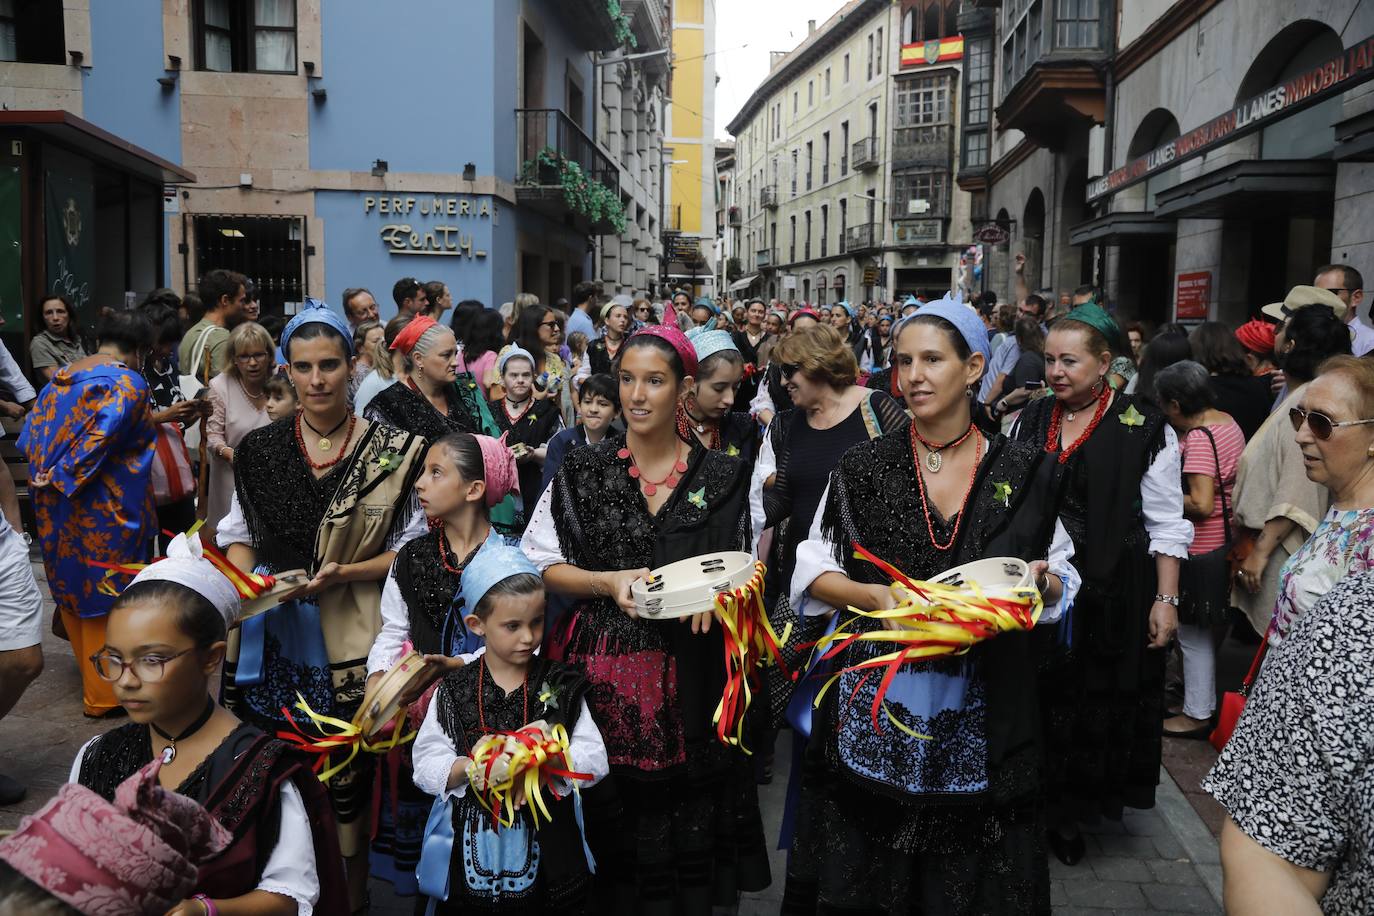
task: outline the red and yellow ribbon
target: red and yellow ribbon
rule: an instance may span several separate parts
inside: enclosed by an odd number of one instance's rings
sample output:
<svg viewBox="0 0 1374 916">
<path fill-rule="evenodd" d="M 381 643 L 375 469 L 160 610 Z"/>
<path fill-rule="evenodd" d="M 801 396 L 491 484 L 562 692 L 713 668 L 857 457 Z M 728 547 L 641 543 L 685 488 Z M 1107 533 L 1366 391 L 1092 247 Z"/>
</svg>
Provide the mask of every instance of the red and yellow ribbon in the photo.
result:
<svg viewBox="0 0 1374 916">
<path fill-rule="evenodd" d="M 215 546 L 202 540 L 200 545 L 205 558 L 215 566 L 234 586 L 242 599 L 249 600 L 259 597 L 277 583 L 274 576 L 241 571 Z M 117 597 L 121 591 L 112 580 L 119 575 L 134 576 L 151 564 L 147 563 L 113 563 L 89 560 L 87 565 L 108 570 L 96 589 L 103 595 Z M 205 521 L 199 520 L 185 533 L 188 539 L 197 533 Z"/>
<path fill-rule="evenodd" d="M 283 729 L 277 732 L 277 737 L 293 745 L 302 752 L 317 755 L 311 770 L 325 783 L 349 765 L 360 751 L 371 753 L 385 753 L 415 738 L 416 730 L 403 731 L 406 708 L 400 709 L 392 723 L 390 737 L 375 743 L 369 742 L 358 725 L 335 717 L 325 716 L 314 712 L 298 692 L 296 708 L 307 716 L 315 726 L 316 733 L 308 732 L 299 725 L 287 707 L 281 709 L 293 731 Z M 348 751 L 341 763 L 333 764 L 330 756 L 341 750 Z"/>
<path fill-rule="evenodd" d="M 756 562 L 754 575 L 742 587 L 716 595 L 715 616 L 723 626 L 724 638 L 725 685 L 722 698 L 713 715 L 717 736 L 722 743 L 737 746 L 747 754 L 753 753 L 743 744 L 743 732 L 745 716 L 752 701 L 751 681 L 756 679 L 759 666 L 775 663 L 787 678 L 792 678 L 781 657 L 781 647 L 790 636 L 790 622 L 779 639 L 767 616 L 763 603 L 763 579 L 766 568 L 763 563 Z"/>
<path fill-rule="evenodd" d="M 898 720 L 884 701 L 886 692 L 901 667 L 906 663 L 963 654 L 977 644 L 1006 632 L 1031 630 L 1043 611 L 1043 600 L 1035 587 L 1011 588 L 1005 596 L 988 596 L 975 581 L 957 586 L 913 580 L 856 544 L 854 557 L 872 562 L 894 580 L 890 588 L 896 602 L 892 608 L 869 612 L 849 607 L 854 617 L 817 641 L 816 650 L 822 652 L 821 661 L 835 658 L 856 642 L 893 644 L 893 651 L 848 667 L 831 676 L 818 693 L 814 703 L 818 708 L 826 692 L 843 673 L 864 672 L 864 677 L 855 688 L 854 695 L 874 672 L 883 672 L 870 712 L 875 731 L 882 732 L 879 711 L 901 730 L 914 737 L 927 739 Z M 883 628 L 858 632 L 852 629 L 862 618 L 884 622 Z"/>
<path fill-rule="evenodd" d="M 473 749 L 469 767 L 470 787 L 480 805 L 492 815 L 493 829 L 514 824 L 517 787 L 522 788 L 535 828 L 539 826 L 541 813 L 545 822 L 551 822 L 551 814 L 542 795 L 542 786 L 549 782 L 549 790 L 556 800 L 565 797 L 548 781 L 554 777 L 566 778 L 576 794 L 578 781 L 590 781 L 591 774 L 575 772 L 570 755 L 570 738 L 564 726 L 557 723 L 546 730 L 533 723 L 514 731 L 497 732 L 479 739 Z M 480 774 L 481 790 L 477 789 L 475 774 Z"/>
</svg>

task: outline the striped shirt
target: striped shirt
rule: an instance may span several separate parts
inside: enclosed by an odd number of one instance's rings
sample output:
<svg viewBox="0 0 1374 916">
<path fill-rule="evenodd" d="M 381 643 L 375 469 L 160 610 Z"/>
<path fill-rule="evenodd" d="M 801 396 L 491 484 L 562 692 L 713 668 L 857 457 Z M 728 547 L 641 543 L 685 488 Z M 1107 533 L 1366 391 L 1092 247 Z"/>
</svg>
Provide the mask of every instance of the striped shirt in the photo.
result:
<svg viewBox="0 0 1374 916">
<path fill-rule="evenodd" d="M 1220 462 L 1220 475 L 1224 483 L 1227 507 L 1231 508 L 1238 463 L 1245 446 L 1245 438 L 1240 426 L 1228 418 L 1225 423 L 1208 427 L 1216 441 L 1216 458 L 1206 434 L 1201 428 L 1190 430 L 1181 443 L 1184 475 L 1203 475 L 1213 479 L 1214 500 L 1212 512 L 1206 520 L 1194 522 L 1194 537 L 1189 550 L 1190 555 L 1199 555 L 1216 549 L 1225 545 L 1225 524 L 1223 519 L 1221 494 L 1214 484 L 1218 475 L 1217 458 Z"/>
</svg>

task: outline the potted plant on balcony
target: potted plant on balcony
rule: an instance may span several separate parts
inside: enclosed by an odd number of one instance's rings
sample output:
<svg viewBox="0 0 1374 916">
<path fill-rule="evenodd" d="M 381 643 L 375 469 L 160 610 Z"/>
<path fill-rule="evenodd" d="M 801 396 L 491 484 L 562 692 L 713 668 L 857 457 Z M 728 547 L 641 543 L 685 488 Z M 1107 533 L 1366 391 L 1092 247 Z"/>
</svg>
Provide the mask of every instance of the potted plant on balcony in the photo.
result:
<svg viewBox="0 0 1374 916">
<path fill-rule="evenodd" d="M 625 233 L 627 225 L 624 207 L 616 191 L 585 172 L 578 163 L 560 155 L 552 147 L 546 147 L 539 152 L 534 160 L 525 162 L 521 170 L 522 183 L 560 187 L 568 209 L 587 218 L 591 222 L 593 234 Z"/>
<path fill-rule="evenodd" d="M 614 24 L 616 41 L 621 45 L 632 49 L 637 47 L 637 41 L 631 29 L 631 17 L 622 10 L 620 0 L 606 0 L 607 11 Z"/>
</svg>

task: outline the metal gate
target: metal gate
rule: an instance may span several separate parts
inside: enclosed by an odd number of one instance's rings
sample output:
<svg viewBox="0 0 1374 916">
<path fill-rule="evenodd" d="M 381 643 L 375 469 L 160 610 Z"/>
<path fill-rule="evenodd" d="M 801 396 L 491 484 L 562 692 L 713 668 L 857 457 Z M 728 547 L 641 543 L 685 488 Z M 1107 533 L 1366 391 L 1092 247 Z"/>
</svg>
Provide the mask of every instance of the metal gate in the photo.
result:
<svg viewBox="0 0 1374 916">
<path fill-rule="evenodd" d="M 304 254 L 306 250 L 304 218 L 299 216 L 208 215 L 194 215 L 194 230 L 197 277 L 215 268 L 227 268 L 244 274 L 254 283 L 258 292 L 262 315 L 284 315 L 294 313 L 308 292 L 305 280 Z"/>
</svg>

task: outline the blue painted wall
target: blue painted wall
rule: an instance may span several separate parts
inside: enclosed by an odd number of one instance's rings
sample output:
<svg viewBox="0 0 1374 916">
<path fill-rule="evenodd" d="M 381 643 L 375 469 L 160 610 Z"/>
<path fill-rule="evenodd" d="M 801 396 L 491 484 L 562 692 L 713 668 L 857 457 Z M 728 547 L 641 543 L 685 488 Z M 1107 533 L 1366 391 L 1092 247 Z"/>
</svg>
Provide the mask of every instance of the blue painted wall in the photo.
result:
<svg viewBox="0 0 1374 916">
<path fill-rule="evenodd" d="M 495 163 L 491 126 L 496 122 L 494 93 L 496 48 L 493 44 L 495 7 L 518 6 L 511 0 L 409 0 L 399 3 L 322 3 L 322 82 L 329 94 L 323 103 L 311 105 L 310 163 L 313 169 L 369 172 L 374 159 L 387 160 L 391 172 L 461 172 L 466 161 L 475 163 L 479 174 L 491 174 Z"/>
<path fill-rule="evenodd" d="M 89 4 L 93 66 L 83 72 L 83 118 L 173 163 L 181 162 L 181 143 L 179 86 L 167 92 L 155 80 L 165 75 L 166 60 L 163 54 L 162 0 L 120 0 L 116 2 L 96 2 Z"/>
<path fill-rule="evenodd" d="M 482 195 L 438 195 L 444 203 L 437 216 L 431 209 L 435 195 L 391 194 L 402 203 L 401 213 L 382 213 L 378 194 L 371 192 L 317 191 L 315 213 L 325 222 L 323 253 L 326 267 L 326 302 L 341 308 L 343 290 L 354 285 L 369 288 L 377 299 L 382 320 L 395 316 L 396 308 L 390 292 L 394 282 L 405 276 L 414 276 L 422 282 L 440 279 L 448 284 L 455 302 L 472 297 L 489 306 L 501 304 L 495 297 L 493 281 L 498 265 L 508 264 L 514 256 L 513 236 L 507 228 L 515 222 L 503 202 Z M 471 242 L 472 254 L 445 256 L 392 253 L 392 247 L 382 234 L 385 227 L 410 226 L 410 231 L 397 230 L 403 242 L 412 231 L 421 235 L 421 245 L 427 232 L 434 232 L 435 244 L 444 244 L 443 235 L 435 231 L 436 226 L 456 227 L 457 232 L 449 237 L 454 244 Z M 448 214 L 447 201 L 453 198 L 471 203 L 470 214 Z M 471 215 L 484 200 L 493 209 L 490 218 Z M 475 256 L 478 250 L 486 252 L 485 258 Z"/>
</svg>

